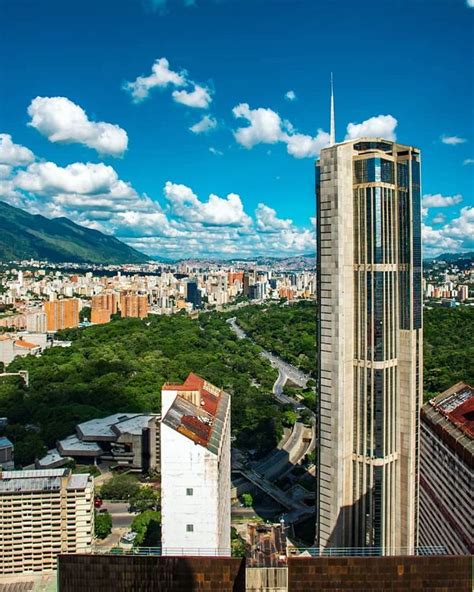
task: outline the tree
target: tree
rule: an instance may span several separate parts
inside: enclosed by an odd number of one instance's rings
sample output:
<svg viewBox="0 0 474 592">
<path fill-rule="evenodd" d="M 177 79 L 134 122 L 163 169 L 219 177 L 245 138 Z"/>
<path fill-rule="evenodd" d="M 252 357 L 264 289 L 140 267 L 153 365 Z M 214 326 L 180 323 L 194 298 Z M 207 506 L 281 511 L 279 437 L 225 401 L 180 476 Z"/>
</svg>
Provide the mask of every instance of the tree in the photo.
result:
<svg viewBox="0 0 474 592">
<path fill-rule="evenodd" d="M 128 474 L 118 474 L 120 475 L 115 475 L 108 481 L 103 484 L 100 490 L 101 497 L 105 499 L 116 500 L 122 500 L 127 501 L 138 493 L 140 486 L 136 477 Z"/>
<path fill-rule="evenodd" d="M 244 557 L 247 555 L 249 546 L 246 542 L 241 535 L 239 535 L 236 529 L 233 526 L 231 529 L 231 543 L 232 557 Z"/>
<path fill-rule="evenodd" d="M 132 523 L 131 528 L 132 531 L 137 533 L 136 537 L 134 540 L 134 545 L 139 546 L 158 546 L 161 541 L 161 513 L 157 511 L 148 510 L 135 517 Z"/>
<path fill-rule="evenodd" d="M 100 539 L 104 539 L 111 533 L 112 529 L 112 518 L 110 512 L 100 512 L 100 513 L 96 511 L 95 514 L 94 529 L 94 533 L 96 537 Z"/>
<path fill-rule="evenodd" d="M 244 507 L 245 507 L 249 508 L 253 506 L 253 497 L 251 493 L 243 493 L 242 496 L 242 500 Z"/>
<path fill-rule="evenodd" d="M 148 510 L 158 510 L 160 507 L 160 493 L 150 486 L 143 486 L 138 489 L 138 491 L 129 498 L 129 511 L 135 513 L 142 513 Z"/>
<path fill-rule="evenodd" d="M 298 416 L 296 412 L 292 410 L 287 410 L 283 412 L 283 414 L 282 421 L 284 426 L 291 427 L 296 423 Z"/>
</svg>

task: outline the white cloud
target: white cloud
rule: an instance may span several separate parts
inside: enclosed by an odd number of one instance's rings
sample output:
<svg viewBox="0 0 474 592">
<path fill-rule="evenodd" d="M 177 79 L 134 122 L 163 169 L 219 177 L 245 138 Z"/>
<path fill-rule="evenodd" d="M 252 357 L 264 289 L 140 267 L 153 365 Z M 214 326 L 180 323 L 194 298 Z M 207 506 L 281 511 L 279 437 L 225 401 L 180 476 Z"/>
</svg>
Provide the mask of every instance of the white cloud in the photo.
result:
<svg viewBox="0 0 474 592">
<path fill-rule="evenodd" d="M 211 93 L 208 88 L 195 84 L 193 91 L 182 90 L 178 91 L 178 90 L 173 91 L 172 96 L 175 101 L 189 107 L 207 109 L 212 101 Z"/>
<path fill-rule="evenodd" d="M 206 132 L 216 128 L 217 124 L 217 120 L 213 117 L 209 115 L 205 115 L 202 119 L 195 124 L 189 128 L 191 132 L 198 134 Z"/>
<path fill-rule="evenodd" d="M 449 145 L 458 145 L 466 142 L 467 140 L 464 138 L 457 136 L 452 136 L 442 135 L 440 139 L 441 139 L 442 143 Z"/>
<path fill-rule="evenodd" d="M 466 3 L 468 7 L 473 8 L 474 8 L 474 0 L 466 0 Z"/>
<path fill-rule="evenodd" d="M 474 158 L 468 158 L 464 160 L 463 163 L 464 166 L 474 164 Z M 473 1 L 474 3 L 474 0 Z"/>
<path fill-rule="evenodd" d="M 247 103 L 242 103 L 233 108 L 233 113 L 236 118 L 246 119 L 249 124 L 248 126 L 239 128 L 233 133 L 237 142 L 248 149 L 260 143 L 271 144 L 282 142 L 286 144 L 288 153 L 296 158 L 316 157 L 322 148 L 328 144 L 330 135 L 320 129 L 315 137 L 296 132 L 294 128 L 290 122 L 282 120 L 278 113 L 268 108 L 251 109 Z"/>
<path fill-rule="evenodd" d="M 389 140 L 395 140 L 396 138 L 395 130 L 398 122 L 392 115 L 378 115 L 370 118 L 360 123 L 349 123 L 347 129 L 346 140 L 352 140 L 364 137 L 372 137 L 383 138 Z"/>
<path fill-rule="evenodd" d="M 447 207 L 458 204 L 463 200 L 462 196 L 458 194 L 453 196 L 444 196 L 440 194 L 428 194 L 423 196 L 422 202 L 424 207 L 427 208 L 433 207 L 438 208 Z"/>
<path fill-rule="evenodd" d="M 251 220 L 248 215 L 244 212 L 243 205 L 239 195 L 231 193 L 226 198 L 222 198 L 214 194 L 210 194 L 207 202 L 201 202 L 191 189 L 185 185 L 173 183 L 169 181 L 165 185 L 164 192 L 165 196 L 169 203 L 173 214 L 179 218 L 191 222 L 199 222 L 205 225 L 228 226 L 242 226 L 250 224 Z"/>
<path fill-rule="evenodd" d="M 445 222 L 446 218 L 445 218 L 444 214 L 440 213 L 433 218 L 433 223 L 436 224 L 442 224 Z"/>
<path fill-rule="evenodd" d="M 289 101 L 295 101 L 297 97 L 296 96 L 295 92 L 292 90 L 290 90 L 285 93 L 285 98 Z"/>
<path fill-rule="evenodd" d="M 219 150 L 214 147 L 210 146 L 212 147 L 209 147 L 209 153 L 210 151 L 213 155 L 222 156 L 223 154 L 223 152 Z"/>
<path fill-rule="evenodd" d="M 297 158 L 315 157 L 319 154 L 321 149 L 328 145 L 330 138 L 329 134 L 320 129 L 314 138 L 310 136 L 298 133 L 291 135 L 286 135 L 287 150 L 289 154 Z"/>
<path fill-rule="evenodd" d="M 0 164 L 0 179 L 4 179 L 10 177 L 11 173 L 12 173 L 13 167 L 10 165 L 4 164 Z"/>
<path fill-rule="evenodd" d="M 52 142 L 65 143 L 79 143 L 94 149 L 102 155 L 122 156 L 128 146 L 128 137 L 126 131 L 117 125 L 104 122 L 95 122 L 90 120 L 83 109 L 66 97 L 41 97 L 37 96 L 28 107 L 28 113 L 31 119 L 28 125 L 35 128 Z"/>
<path fill-rule="evenodd" d="M 246 127 L 239 128 L 233 133 L 238 143 L 249 149 L 260 143 L 273 144 L 282 140 L 284 135 L 282 128 L 283 123 L 279 115 L 269 108 L 263 108 L 251 109 L 247 103 L 242 103 L 233 108 L 233 117 L 246 119 L 250 125 Z"/>
<path fill-rule="evenodd" d="M 187 84 L 185 71 L 177 72 L 170 70 L 168 60 L 163 57 L 156 60 L 152 67 L 152 73 L 148 76 L 139 76 L 132 82 L 128 82 L 124 85 L 124 89 L 128 91 L 132 96 L 134 102 L 140 102 L 149 96 L 151 89 L 156 88 L 165 88 L 170 85 L 177 87 L 181 87 Z"/>
<path fill-rule="evenodd" d="M 13 142 L 11 135 L 3 133 L 0 136 L 0 164 L 14 166 L 23 166 L 28 164 L 34 160 L 35 156 L 29 149 Z"/>
<path fill-rule="evenodd" d="M 425 254 L 429 256 L 433 256 L 446 251 L 462 251 L 474 249 L 474 207 L 468 207 L 461 208 L 459 216 L 453 219 L 440 228 L 435 229 L 424 224 L 422 226 L 422 232 Z"/>
<path fill-rule="evenodd" d="M 291 219 L 281 219 L 277 217 L 276 210 L 260 202 L 255 212 L 255 216 L 258 229 L 263 232 L 271 232 L 271 233 L 290 228 L 293 223 Z"/>
</svg>

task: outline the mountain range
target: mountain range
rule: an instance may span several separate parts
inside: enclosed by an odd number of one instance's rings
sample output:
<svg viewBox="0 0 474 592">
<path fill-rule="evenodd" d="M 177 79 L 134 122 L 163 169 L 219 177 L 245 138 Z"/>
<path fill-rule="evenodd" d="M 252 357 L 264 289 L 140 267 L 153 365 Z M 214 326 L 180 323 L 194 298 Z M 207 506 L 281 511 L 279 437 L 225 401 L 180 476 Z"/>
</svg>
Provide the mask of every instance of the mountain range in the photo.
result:
<svg viewBox="0 0 474 592">
<path fill-rule="evenodd" d="M 49 219 L 41 215 L 33 215 L 0 201 L 0 261 L 14 261 L 27 259 L 46 260 L 53 262 L 80 262 L 110 264 L 133 263 L 141 263 L 150 260 L 146 255 L 121 242 L 115 237 L 106 235 L 96 230 L 81 226 L 64 217 Z"/>
</svg>

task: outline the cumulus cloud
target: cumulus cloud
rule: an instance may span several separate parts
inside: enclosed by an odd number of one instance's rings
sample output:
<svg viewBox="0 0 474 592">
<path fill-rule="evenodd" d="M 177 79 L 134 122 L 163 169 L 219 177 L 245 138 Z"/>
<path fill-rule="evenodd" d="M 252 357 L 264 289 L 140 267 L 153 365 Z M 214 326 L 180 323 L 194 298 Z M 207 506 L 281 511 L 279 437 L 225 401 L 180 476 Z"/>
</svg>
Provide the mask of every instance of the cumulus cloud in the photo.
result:
<svg viewBox="0 0 474 592">
<path fill-rule="evenodd" d="M 453 135 L 455 136 L 442 135 L 440 138 L 442 142 L 443 143 L 449 145 L 458 145 L 466 142 L 467 140 L 464 138 L 457 136 Z"/>
<path fill-rule="evenodd" d="M 238 143 L 248 149 L 260 143 L 271 144 L 282 142 L 286 144 L 288 153 L 296 158 L 314 157 L 318 155 L 321 149 L 329 143 L 329 134 L 319 129 L 316 137 L 298 133 L 290 122 L 282 120 L 278 113 L 268 108 L 251 109 L 247 103 L 242 103 L 233 108 L 233 115 L 237 118 L 246 119 L 249 125 L 245 127 L 238 128 L 233 134 Z"/>
<path fill-rule="evenodd" d="M 13 168 L 11 165 L 4 164 L 0 164 L 0 179 L 8 178 L 11 175 Z"/>
<path fill-rule="evenodd" d="M 451 220 L 442 227 L 435 229 L 425 224 L 422 225 L 422 232 L 425 255 L 433 256 L 444 251 L 459 251 L 472 250 L 474 247 L 474 207 L 467 206 L 461 209 L 459 216 Z M 436 223 L 436 219 L 432 222 Z"/>
<path fill-rule="evenodd" d="M 295 92 L 292 90 L 290 90 L 285 93 L 285 99 L 292 102 L 293 101 L 297 99 Z"/>
<path fill-rule="evenodd" d="M 194 89 L 192 91 L 182 90 L 178 91 L 178 90 L 173 91 L 172 96 L 176 103 L 177 102 L 183 104 L 189 107 L 207 109 L 212 100 L 209 88 L 198 85 L 194 85 Z"/>
<path fill-rule="evenodd" d="M 466 3 L 468 7 L 473 8 L 474 8 L 474 0 L 466 0 Z"/>
<path fill-rule="evenodd" d="M 165 88 L 170 85 L 176 87 L 181 87 L 186 85 L 186 71 L 178 72 L 174 71 L 169 68 L 169 61 L 163 57 L 156 60 L 152 67 L 152 73 L 148 76 L 139 76 L 132 82 L 126 82 L 123 88 L 129 92 L 135 102 L 140 102 L 147 98 L 153 88 Z"/>
<path fill-rule="evenodd" d="M 66 143 L 79 143 L 89 147 L 104 155 L 122 156 L 128 146 L 128 137 L 126 131 L 115 124 L 91 121 L 82 107 L 76 104 L 66 97 L 41 97 L 37 96 L 28 107 L 28 113 L 32 120 L 27 124 L 36 129 L 51 142 Z"/>
<path fill-rule="evenodd" d="M 0 133 L 0 164 L 12 166 L 23 166 L 28 164 L 34 160 L 34 155 L 32 151 L 22 145 L 16 144 L 12 141 L 11 135 L 4 133 Z"/>
<path fill-rule="evenodd" d="M 444 215 L 445 214 L 439 213 L 441 214 L 437 214 L 433 219 L 433 223 L 436 224 L 442 224 L 444 223 L 446 219 Z"/>
<path fill-rule="evenodd" d="M 347 129 L 346 140 L 352 140 L 364 137 L 377 137 L 389 140 L 396 140 L 395 130 L 398 122 L 392 115 L 379 115 L 370 118 L 360 123 L 349 123 Z"/>
<path fill-rule="evenodd" d="M 217 120 L 213 117 L 209 115 L 205 115 L 204 117 L 195 124 L 189 128 L 193 133 L 197 134 L 204 133 L 216 128 L 217 124 Z"/>
<path fill-rule="evenodd" d="M 176 184 L 169 181 L 165 185 L 164 192 L 165 196 L 169 203 L 173 214 L 182 219 L 187 221 L 200 223 L 211 226 L 243 226 L 251 223 L 251 219 L 244 211 L 243 205 L 240 196 L 232 193 L 228 194 L 226 198 L 222 198 L 214 194 L 210 194 L 207 202 L 201 202 L 193 191 L 187 186 L 180 184 Z"/>
<path fill-rule="evenodd" d="M 423 196 L 422 202 L 424 207 L 428 208 L 433 207 L 438 208 L 447 207 L 458 204 L 463 200 L 462 196 L 458 194 L 453 196 L 444 196 L 440 194 L 428 194 Z"/>
<path fill-rule="evenodd" d="M 464 160 L 463 163 L 464 166 L 474 164 L 474 158 L 468 158 Z"/>
<path fill-rule="evenodd" d="M 293 221 L 290 219 L 282 219 L 277 217 L 276 210 L 262 203 L 259 203 L 255 213 L 255 216 L 258 229 L 264 232 L 268 232 L 272 233 L 277 231 L 291 228 Z"/>
</svg>

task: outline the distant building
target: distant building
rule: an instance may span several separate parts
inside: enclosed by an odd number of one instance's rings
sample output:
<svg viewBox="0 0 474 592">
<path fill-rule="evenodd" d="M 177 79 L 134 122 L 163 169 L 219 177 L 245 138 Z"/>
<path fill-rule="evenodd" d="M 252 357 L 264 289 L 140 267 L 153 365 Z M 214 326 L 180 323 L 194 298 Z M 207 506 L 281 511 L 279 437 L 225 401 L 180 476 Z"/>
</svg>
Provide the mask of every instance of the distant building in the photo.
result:
<svg viewBox="0 0 474 592">
<path fill-rule="evenodd" d="M 112 314 L 116 314 L 118 309 L 118 300 L 115 292 L 107 291 L 100 294 L 93 296 L 91 300 L 91 322 L 95 324 L 101 324 L 109 322 Z"/>
<path fill-rule="evenodd" d="M 37 468 L 53 468 L 62 466 L 72 459 L 81 464 L 95 464 L 99 462 L 108 462 L 137 471 L 144 472 L 150 469 L 158 469 L 160 460 L 160 415 L 129 413 L 119 413 L 104 418 L 94 419 L 77 425 L 75 434 L 58 441 L 55 448 L 50 450 L 44 457 L 36 462 Z"/>
<path fill-rule="evenodd" d="M 230 556 L 230 504 L 231 500 L 230 459 L 230 395 L 197 376 L 191 373 L 182 385 L 164 384 L 162 391 L 161 460 L 162 490 L 162 539 L 163 555 L 193 555 L 199 550 L 204 554 Z"/>
<path fill-rule="evenodd" d="M 79 300 L 74 298 L 65 299 L 48 301 L 44 303 L 44 311 L 46 314 L 46 328 L 48 332 L 55 332 L 59 330 L 78 327 L 79 323 Z"/>
<path fill-rule="evenodd" d="M 457 296 L 458 300 L 462 302 L 468 299 L 469 297 L 469 289 L 467 285 L 459 285 L 457 289 Z"/>
<path fill-rule="evenodd" d="M 39 311 L 26 314 L 26 330 L 31 333 L 46 333 L 46 316 L 45 312 Z"/>
<path fill-rule="evenodd" d="M 4 437 L 0 437 L 0 470 L 12 470 L 14 467 L 14 446 L 8 438 Z"/>
<path fill-rule="evenodd" d="M 55 569 L 57 556 L 61 553 L 83 553 L 91 549 L 94 523 L 93 484 L 92 476 L 85 474 L 71 474 L 69 469 L 47 470 L 0 471 L 0 575 L 9 575 L 51 571 Z"/>
<path fill-rule="evenodd" d="M 32 343 L 16 335 L 0 335 L 0 362 L 7 366 L 17 357 L 24 357 L 28 355 L 39 355 L 42 351 L 42 347 L 36 343 Z"/>
<path fill-rule="evenodd" d="M 132 317 L 145 318 L 148 314 L 149 310 L 148 301 L 148 296 L 134 293 L 129 293 L 125 292 L 120 294 L 120 309 L 122 317 Z"/>
<path fill-rule="evenodd" d="M 197 281 L 193 280 L 189 280 L 186 285 L 186 301 L 192 303 L 194 309 L 200 309 L 202 304 L 201 293 L 199 289 Z"/>
<path fill-rule="evenodd" d="M 422 407 L 421 414 L 420 496 L 419 523 L 419 543 L 423 546 L 445 546 L 449 554 L 474 554 L 474 514 L 473 510 L 474 480 L 474 388 L 460 382 L 436 397 Z"/>
</svg>

